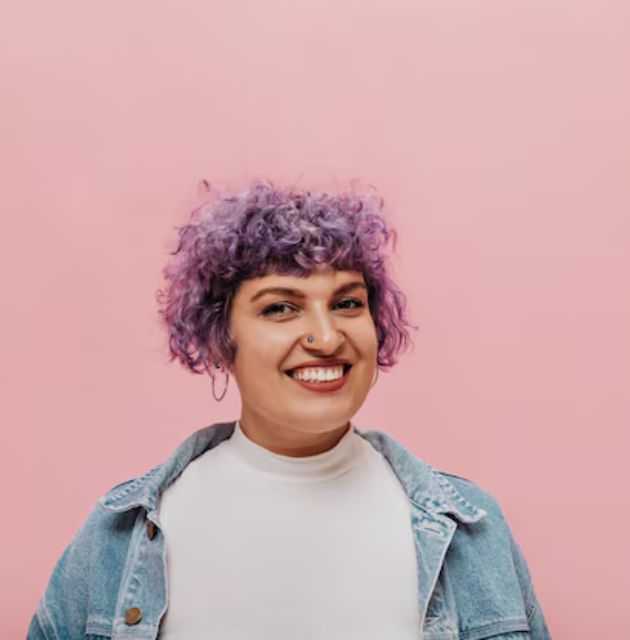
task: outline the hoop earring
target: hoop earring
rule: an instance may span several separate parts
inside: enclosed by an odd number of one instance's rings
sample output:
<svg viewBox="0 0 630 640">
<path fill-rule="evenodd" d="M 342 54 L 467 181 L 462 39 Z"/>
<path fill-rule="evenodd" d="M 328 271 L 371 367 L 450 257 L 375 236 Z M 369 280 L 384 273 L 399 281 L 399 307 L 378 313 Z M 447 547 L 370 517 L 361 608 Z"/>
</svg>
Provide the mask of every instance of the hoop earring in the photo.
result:
<svg viewBox="0 0 630 640">
<path fill-rule="evenodd" d="M 376 370 L 376 375 L 373 382 L 372 383 L 370 388 L 374 386 L 378 378 L 379 373 L 379 369 L 377 365 Z"/>
<path fill-rule="evenodd" d="M 212 392 L 213 396 L 216 401 L 221 401 L 226 394 L 229 383 L 229 374 L 224 369 L 225 377 L 225 386 L 222 394 L 218 399 L 215 392 L 215 375 L 211 374 L 212 382 Z M 217 370 L 220 368 L 218 364 L 214 362 L 214 366 Z"/>
</svg>

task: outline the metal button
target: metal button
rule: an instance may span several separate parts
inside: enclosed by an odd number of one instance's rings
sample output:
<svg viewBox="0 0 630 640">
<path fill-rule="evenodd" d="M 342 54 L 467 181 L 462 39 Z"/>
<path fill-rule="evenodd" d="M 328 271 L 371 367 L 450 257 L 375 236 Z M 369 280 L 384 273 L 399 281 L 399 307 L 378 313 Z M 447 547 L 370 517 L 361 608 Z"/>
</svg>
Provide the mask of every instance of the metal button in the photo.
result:
<svg viewBox="0 0 630 640">
<path fill-rule="evenodd" d="M 134 625 L 140 621 L 142 617 L 142 613 L 140 609 L 136 607 L 133 607 L 126 610 L 125 615 L 125 623 L 128 625 Z"/>
<path fill-rule="evenodd" d="M 154 540 L 156 533 L 156 528 L 154 523 L 150 520 L 148 520 L 147 523 L 146 527 L 147 535 L 150 540 Z"/>
</svg>

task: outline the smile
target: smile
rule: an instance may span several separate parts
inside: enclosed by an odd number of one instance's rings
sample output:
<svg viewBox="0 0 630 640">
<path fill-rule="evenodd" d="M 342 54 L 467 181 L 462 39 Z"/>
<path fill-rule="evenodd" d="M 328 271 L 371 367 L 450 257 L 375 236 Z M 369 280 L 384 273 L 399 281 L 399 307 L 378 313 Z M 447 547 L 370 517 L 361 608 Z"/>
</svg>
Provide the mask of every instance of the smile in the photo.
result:
<svg viewBox="0 0 630 640">
<path fill-rule="evenodd" d="M 343 387 L 348 379 L 348 375 L 352 365 L 345 365 L 336 367 L 322 367 L 316 368 L 316 371 L 310 370 L 311 375 L 307 376 L 300 374 L 304 379 L 295 378 L 296 370 L 292 370 L 284 373 L 292 380 L 303 388 L 311 391 L 324 393 L 337 391 Z M 334 370 L 341 371 L 341 377 L 334 377 Z M 334 378 L 335 379 L 326 379 L 324 378 Z M 325 371 L 327 375 L 323 375 Z"/>
</svg>

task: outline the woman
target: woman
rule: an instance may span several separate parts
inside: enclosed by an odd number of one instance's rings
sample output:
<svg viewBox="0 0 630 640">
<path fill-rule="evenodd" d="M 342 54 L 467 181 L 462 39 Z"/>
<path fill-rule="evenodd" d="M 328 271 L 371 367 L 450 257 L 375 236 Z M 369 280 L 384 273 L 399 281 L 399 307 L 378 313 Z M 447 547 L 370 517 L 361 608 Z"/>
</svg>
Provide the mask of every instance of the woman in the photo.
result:
<svg viewBox="0 0 630 640">
<path fill-rule="evenodd" d="M 192 372 L 211 374 L 214 398 L 222 400 L 233 375 L 242 403 L 240 419 L 196 430 L 166 461 L 139 477 L 116 486 L 100 499 L 59 560 L 30 625 L 28 638 L 50 640 L 106 637 L 167 640 L 273 638 L 408 640 L 414 638 L 441 640 L 499 638 L 503 640 L 546 640 L 550 636 L 523 556 L 495 499 L 469 480 L 433 469 L 384 432 L 359 430 L 350 420 L 362 405 L 380 369 L 391 368 L 410 340 L 404 297 L 389 276 L 385 248 L 395 234 L 381 215 L 382 201 L 371 194 L 351 192 L 336 196 L 281 188 L 260 180 L 236 197 L 216 193 L 180 230 L 176 258 L 164 271 L 169 286 L 158 295 L 172 353 Z"/>
</svg>

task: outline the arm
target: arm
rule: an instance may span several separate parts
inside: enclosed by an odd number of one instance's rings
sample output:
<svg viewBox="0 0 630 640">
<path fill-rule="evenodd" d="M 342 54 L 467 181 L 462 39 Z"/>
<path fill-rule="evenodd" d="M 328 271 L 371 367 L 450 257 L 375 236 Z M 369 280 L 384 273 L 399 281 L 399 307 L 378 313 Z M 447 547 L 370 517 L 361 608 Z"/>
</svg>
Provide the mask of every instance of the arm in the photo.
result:
<svg viewBox="0 0 630 640">
<path fill-rule="evenodd" d="M 98 513 L 95 507 L 57 561 L 45 590 L 32 617 L 27 634 L 27 640 L 77 640 L 84 637 L 86 624 L 89 574 L 91 544 Z"/>
<path fill-rule="evenodd" d="M 49 640 L 45 635 L 36 613 L 32 617 L 29 628 L 27 632 L 27 640 Z"/>
<path fill-rule="evenodd" d="M 530 636 L 531 640 L 552 640 L 539 602 L 535 593 L 530 573 L 522 550 L 512 535 L 511 537 L 512 553 L 515 567 L 523 595 L 525 604 L 527 618 L 530 626 Z"/>
</svg>

